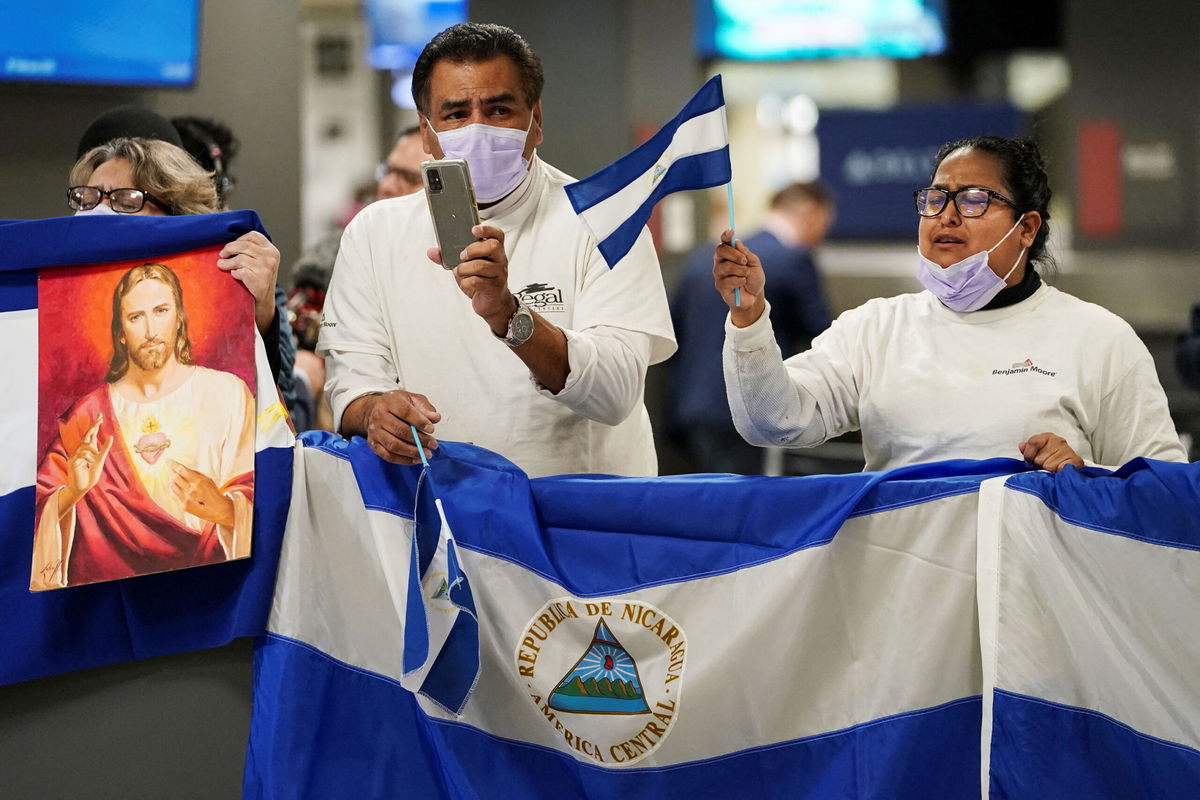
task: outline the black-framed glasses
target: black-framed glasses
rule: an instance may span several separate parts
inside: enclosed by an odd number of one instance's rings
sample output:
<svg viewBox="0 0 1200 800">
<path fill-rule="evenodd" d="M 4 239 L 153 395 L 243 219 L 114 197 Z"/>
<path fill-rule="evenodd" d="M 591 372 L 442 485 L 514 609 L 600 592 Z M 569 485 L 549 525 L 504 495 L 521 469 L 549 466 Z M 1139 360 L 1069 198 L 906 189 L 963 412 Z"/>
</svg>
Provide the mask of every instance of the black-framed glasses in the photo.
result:
<svg viewBox="0 0 1200 800">
<path fill-rule="evenodd" d="M 78 211 L 87 211 L 96 207 L 104 197 L 108 197 L 110 206 L 116 213 L 135 214 L 142 210 L 146 202 L 150 202 L 169 214 L 167 206 L 147 192 L 134 188 L 117 188 L 110 190 L 104 190 L 94 186 L 74 186 L 67 189 L 67 202 L 69 207 Z"/>
<path fill-rule="evenodd" d="M 986 212 L 992 199 L 997 199 L 1019 211 L 1021 210 L 1013 201 L 993 190 L 977 187 L 967 187 L 954 191 L 948 191 L 933 187 L 915 190 L 914 197 L 917 213 L 924 217 L 935 217 L 941 214 L 952 199 L 959 214 L 965 217 L 980 217 Z"/>
</svg>

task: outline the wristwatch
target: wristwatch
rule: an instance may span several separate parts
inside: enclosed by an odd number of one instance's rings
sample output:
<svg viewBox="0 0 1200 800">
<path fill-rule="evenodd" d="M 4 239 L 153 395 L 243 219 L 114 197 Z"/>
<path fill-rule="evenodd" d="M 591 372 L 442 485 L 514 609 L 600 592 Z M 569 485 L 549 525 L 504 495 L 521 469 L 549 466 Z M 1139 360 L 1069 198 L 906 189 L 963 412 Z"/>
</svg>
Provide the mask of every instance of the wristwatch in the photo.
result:
<svg viewBox="0 0 1200 800">
<path fill-rule="evenodd" d="M 508 323 L 506 335 L 496 337 L 501 339 L 510 347 L 515 348 L 524 344 L 532 335 L 534 331 L 534 320 L 531 312 L 515 295 L 516 308 Z"/>
</svg>

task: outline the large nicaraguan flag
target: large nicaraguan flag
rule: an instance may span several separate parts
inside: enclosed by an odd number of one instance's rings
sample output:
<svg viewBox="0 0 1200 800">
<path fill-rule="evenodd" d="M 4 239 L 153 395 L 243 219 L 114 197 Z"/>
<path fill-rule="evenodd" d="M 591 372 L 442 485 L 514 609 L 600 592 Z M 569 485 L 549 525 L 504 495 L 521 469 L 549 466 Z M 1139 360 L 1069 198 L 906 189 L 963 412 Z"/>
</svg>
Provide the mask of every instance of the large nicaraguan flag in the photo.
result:
<svg viewBox="0 0 1200 800">
<path fill-rule="evenodd" d="M 652 137 L 633 151 L 595 173 L 564 188 L 573 207 L 597 240 L 600 251 L 611 269 L 629 252 L 659 199 L 676 191 L 707 188 L 728 183 L 731 179 L 729 141 L 721 75 L 712 78 L 693 96 L 679 113 Z"/>
<path fill-rule="evenodd" d="M 1073 786 L 1088 786 L 1095 797 L 1188 797 L 1200 780 L 1200 711 L 1194 677 L 1200 667 L 1200 529 L 1200 466 L 1137 462 L 1120 475 L 1027 473 L 1017 461 L 949 462 L 882 473 L 801 478 L 564 476 L 529 480 L 506 460 L 466 445 L 444 442 L 426 472 L 381 464 L 363 443 L 306 437 L 296 459 L 295 512 L 289 521 L 269 633 L 256 654 L 255 707 L 245 775 L 246 797 L 385 797 L 400 792 L 439 798 L 665 797 L 940 798 L 1073 796 Z M 452 526 L 459 571 L 470 577 L 479 653 L 454 659 L 429 636 L 423 681 L 457 688 L 449 703 L 414 692 L 404 673 L 411 625 L 464 614 L 445 594 L 453 576 L 428 568 L 414 581 L 412 543 L 425 524 Z M 445 515 L 421 511 L 432 486 Z"/>
<path fill-rule="evenodd" d="M 119 215 L 0 222 L 0 332 L 4 401 L 0 423 L 0 555 L 0 684 L 143 657 L 213 647 L 242 636 L 262 633 L 269 610 L 284 523 L 289 508 L 293 441 L 260 338 L 256 340 L 254 373 L 257 384 L 254 527 L 253 550 L 249 559 L 31 594 L 30 571 L 34 529 L 39 387 L 39 335 L 38 280 L 60 268 L 143 259 L 160 259 L 221 246 L 251 230 L 264 231 L 256 214 L 246 211 L 163 218 Z"/>
<path fill-rule="evenodd" d="M 1034 471 L 982 489 L 979 513 L 979 607 L 985 695 L 982 743 L 985 759 L 982 790 L 989 797 L 1194 798 L 1200 786 L 1200 528 L 1200 463 L 1180 464 L 1135 459 L 1109 478 L 1091 478 L 1071 468 L 1055 475 Z"/>
</svg>

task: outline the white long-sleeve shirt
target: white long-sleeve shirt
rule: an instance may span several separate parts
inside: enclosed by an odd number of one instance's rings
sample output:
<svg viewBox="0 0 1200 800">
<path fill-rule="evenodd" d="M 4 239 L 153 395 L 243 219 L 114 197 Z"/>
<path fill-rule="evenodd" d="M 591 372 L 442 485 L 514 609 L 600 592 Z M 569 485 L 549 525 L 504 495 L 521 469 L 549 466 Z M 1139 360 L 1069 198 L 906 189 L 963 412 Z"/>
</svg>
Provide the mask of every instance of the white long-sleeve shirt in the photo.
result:
<svg viewBox="0 0 1200 800">
<path fill-rule="evenodd" d="M 593 238 L 571 208 L 562 187 L 573 179 L 534 157 L 529 177 L 505 200 L 479 213 L 483 222 L 504 231 L 510 289 L 530 308 L 565 331 L 570 372 L 565 387 L 555 395 L 535 384 L 523 363 L 476 313 L 450 273 L 429 260 L 425 252 L 437 243 L 423 193 L 373 203 L 356 216 L 344 233 L 327 299 L 317 352 L 326 356 L 328 393 L 337 426 L 348 404 L 365 393 L 403 389 L 425 395 L 443 416 L 434 433 L 438 439 L 468 441 L 503 454 L 532 476 L 578 472 L 656 475 L 657 461 L 643 396 L 646 368 L 673 354 L 675 345 L 660 269 L 648 234 L 644 230 L 630 254 L 611 270 L 604 261 Z"/>
<path fill-rule="evenodd" d="M 783 361 L 772 335 L 768 313 L 742 330 L 727 320 L 723 367 L 734 424 L 748 442 L 764 445 L 814 446 L 848 431 L 861 430 L 868 471 L 954 458 L 1021 457 L 1017 446 L 1031 435 L 1048 432 L 1062 436 L 1081 458 L 1094 465 L 1117 466 L 1137 456 L 1186 462 L 1150 353 L 1126 322 L 1104 309 L 1043 284 L 1030 298 L 1002 309 L 964 313 L 949 310 L 928 291 L 872 301 L 842 314 L 809 350 Z"/>
</svg>

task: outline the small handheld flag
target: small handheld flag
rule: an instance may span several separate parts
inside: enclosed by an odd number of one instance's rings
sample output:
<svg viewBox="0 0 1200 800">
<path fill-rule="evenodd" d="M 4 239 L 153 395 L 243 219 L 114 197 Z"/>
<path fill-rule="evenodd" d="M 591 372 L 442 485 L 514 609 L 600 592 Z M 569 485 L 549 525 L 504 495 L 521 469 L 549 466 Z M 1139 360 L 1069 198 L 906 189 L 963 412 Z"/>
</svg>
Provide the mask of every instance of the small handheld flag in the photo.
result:
<svg viewBox="0 0 1200 800">
<path fill-rule="evenodd" d="M 638 148 L 592 175 L 564 187 L 572 206 L 597 239 L 600 252 L 611 269 L 628 253 L 649 218 L 655 204 L 664 196 L 677 191 L 710 188 L 731 181 L 729 142 L 721 78 L 718 74 L 708 81 L 670 122 Z"/>
<path fill-rule="evenodd" d="M 726 183 L 727 195 L 727 203 L 728 209 L 730 230 L 735 231 L 734 213 L 733 206 L 733 199 L 732 182 Z M 735 288 L 734 292 L 735 306 L 740 307 L 741 303 L 740 288 Z M 731 245 L 736 248 L 737 242 L 736 234 L 731 240 Z"/>
</svg>

